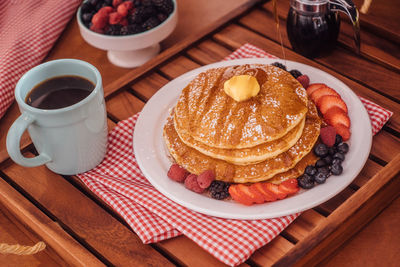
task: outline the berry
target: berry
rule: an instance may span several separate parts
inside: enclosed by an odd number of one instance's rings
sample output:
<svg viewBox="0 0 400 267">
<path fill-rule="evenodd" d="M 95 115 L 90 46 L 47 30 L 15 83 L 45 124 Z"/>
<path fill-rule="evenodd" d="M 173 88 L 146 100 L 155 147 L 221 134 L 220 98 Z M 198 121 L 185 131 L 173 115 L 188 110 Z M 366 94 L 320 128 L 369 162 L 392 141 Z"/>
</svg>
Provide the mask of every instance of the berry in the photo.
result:
<svg viewBox="0 0 400 267">
<path fill-rule="evenodd" d="M 157 17 L 160 22 L 162 22 L 166 20 L 168 16 L 163 13 L 159 13 L 158 12 Z"/>
<path fill-rule="evenodd" d="M 313 92 L 310 96 L 314 103 L 318 106 L 318 102 L 322 97 L 327 95 L 331 95 L 335 96 L 340 97 L 340 96 L 336 91 L 329 87 L 325 86 L 326 87 L 321 87 L 321 88 Z"/>
<path fill-rule="evenodd" d="M 334 147 L 329 147 L 328 150 L 328 154 L 332 156 L 337 152 L 336 149 L 336 147 L 332 146 Z"/>
<path fill-rule="evenodd" d="M 305 173 L 311 176 L 315 175 L 317 171 L 317 170 L 314 166 L 310 165 L 308 165 L 305 169 Z"/>
<path fill-rule="evenodd" d="M 330 125 L 334 126 L 334 127 L 338 124 L 342 124 L 346 126 L 346 127 L 350 127 L 350 119 L 346 113 L 341 109 L 337 107 L 331 107 L 324 115 L 324 120 Z"/>
<path fill-rule="evenodd" d="M 340 161 L 344 161 L 345 157 L 343 153 L 338 152 L 334 154 L 333 157 L 335 159 L 339 159 Z"/>
<path fill-rule="evenodd" d="M 284 64 L 277 62 L 272 63 L 271 65 L 282 69 L 286 71 L 286 66 Z"/>
<path fill-rule="evenodd" d="M 111 14 L 110 12 L 109 19 L 109 24 L 112 25 L 120 23 L 120 21 L 121 21 L 123 17 L 120 13 L 116 12 L 112 12 Z"/>
<path fill-rule="evenodd" d="M 157 8 L 157 10 L 163 13 L 168 15 L 168 14 L 172 13 L 172 12 L 174 8 L 173 2 L 170 0 L 151 0 L 152 4 Z"/>
<path fill-rule="evenodd" d="M 128 15 L 128 11 L 129 11 L 126 5 L 122 4 L 121 4 L 117 7 L 117 11 L 122 17 L 126 17 Z"/>
<path fill-rule="evenodd" d="M 142 6 L 135 8 L 135 9 L 129 18 L 128 18 L 132 24 L 135 23 L 142 23 L 145 21 L 150 17 L 157 14 L 155 8 L 148 6 Z"/>
<path fill-rule="evenodd" d="M 253 199 L 245 194 L 240 190 L 239 191 L 238 185 L 231 185 L 229 188 L 229 193 L 232 198 L 236 201 L 242 204 L 247 205 L 252 205 L 253 203 Z"/>
<path fill-rule="evenodd" d="M 267 183 L 263 183 L 260 182 L 253 184 L 250 186 L 253 187 L 257 190 L 263 195 L 264 199 L 264 201 L 269 202 L 271 202 L 277 200 L 277 196 L 275 194 L 268 190 L 266 186 L 264 185 Z"/>
<path fill-rule="evenodd" d="M 173 180 L 179 182 L 184 182 L 187 177 L 189 174 L 189 172 L 187 170 L 175 163 L 176 164 L 172 164 L 167 174 L 168 177 Z"/>
<path fill-rule="evenodd" d="M 313 177 L 306 174 L 304 174 L 298 178 L 297 179 L 299 187 L 303 188 L 304 189 L 312 189 L 310 188 L 314 187 L 314 179 Z"/>
<path fill-rule="evenodd" d="M 121 4 L 123 0 L 113 0 L 112 2 L 112 6 L 116 8 Z"/>
<path fill-rule="evenodd" d="M 298 182 L 297 179 L 289 179 L 279 184 L 279 190 L 287 194 L 288 195 L 292 195 L 298 192 L 299 190 Z"/>
<path fill-rule="evenodd" d="M 105 32 L 105 34 L 112 35 L 121 35 L 121 31 L 122 29 L 121 25 L 117 24 L 113 25 L 110 25 Z"/>
<path fill-rule="evenodd" d="M 343 100 L 340 97 L 331 95 L 324 95 L 326 96 L 322 96 L 318 101 L 318 102 L 317 106 L 322 114 L 325 114 L 330 108 L 335 107 L 335 106 L 341 108 L 346 114 L 348 111 L 347 106 Z"/>
<path fill-rule="evenodd" d="M 99 9 L 97 13 L 105 14 L 106 15 L 112 13 L 114 11 L 112 7 L 108 6 L 106 6 L 102 7 L 101 9 Z"/>
<path fill-rule="evenodd" d="M 303 74 L 298 70 L 296 69 L 292 69 L 294 70 L 290 70 L 289 73 L 296 79 Z"/>
<path fill-rule="evenodd" d="M 91 13 L 93 10 L 93 6 L 88 2 L 84 2 L 81 7 L 81 10 L 82 14 L 85 13 Z"/>
<path fill-rule="evenodd" d="M 304 88 L 307 88 L 309 85 L 309 81 L 310 83 L 309 77 L 306 75 L 302 75 L 298 77 L 297 80 L 301 83 Z"/>
<path fill-rule="evenodd" d="M 340 175 L 343 171 L 343 166 L 342 168 L 341 164 L 333 164 L 331 168 L 331 171 L 333 175 Z"/>
<path fill-rule="evenodd" d="M 88 1 L 92 6 L 96 6 L 99 2 L 99 0 L 90 0 Z"/>
<path fill-rule="evenodd" d="M 325 176 L 326 174 L 327 179 L 330 175 L 330 171 L 328 167 L 321 167 L 323 168 L 318 168 L 317 170 L 317 174 L 320 173 L 324 174 Z"/>
<path fill-rule="evenodd" d="M 343 142 L 343 140 L 341 136 L 337 134 L 336 135 L 335 142 L 335 146 L 336 146 Z"/>
<path fill-rule="evenodd" d="M 331 164 L 333 160 L 332 156 L 328 155 L 327 156 L 323 158 L 323 159 L 326 164 L 326 165 L 330 165 Z"/>
<path fill-rule="evenodd" d="M 222 181 L 218 181 L 214 180 L 209 187 L 210 196 L 215 199 L 217 199 L 219 200 L 227 198 L 229 195 L 229 190 L 230 184 Z"/>
<path fill-rule="evenodd" d="M 86 23 L 87 23 L 91 22 L 93 15 L 93 13 L 83 13 L 82 16 L 82 20 Z"/>
<path fill-rule="evenodd" d="M 142 32 L 144 31 L 142 27 L 140 26 L 142 25 L 136 24 L 132 24 L 128 26 L 127 25 L 129 34 L 133 34 Z"/>
<path fill-rule="evenodd" d="M 204 192 L 205 189 L 200 187 L 198 183 L 197 182 L 197 175 L 193 174 L 189 174 L 184 181 L 184 184 L 186 188 L 197 193 L 200 193 Z"/>
<path fill-rule="evenodd" d="M 319 184 L 321 184 L 325 182 L 327 178 L 327 176 L 323 173 L 317 173 L 314 178 L 315 182 Z"/>
<path fill-rule="evenodd" d="M 151 17 L 145 21 L 142 25 L 143 29 L 148 30 L 149 30 L 155 27 L 160 24 L 160 21 L 155 17 Z"/>
<path fill-rule="evenodd" d="M 215 179 L 215 175 L 213 171 L 211 170 L 207 170 L 203 172 L 197 177 L 197 181 L 200 187 L 203 188 L 208 188 Z"/>
<path fill-rule="evenodd" d="M 317 160 L 317 162 L 315 163 L 315 167 L 318 168 L 323 167 L 327 164 L 326 163 L 323 159 L 321 159 Z"/>
<path fill-rule="evenodd" d="M 342 162 L 340 159 L 336 158 L 335 157 L 332 161 L 332 165 L 337 164 L 341 164 Z"/>
<path fill-rule="evenodd" d="M 328 153 L 328 149 L 326 145 L 321 143 L 317 145 L 316 145 L 314 149 L 314 151 L 315 155 L 322 158 L 326 156 Z"/>
<path fill-rule="evenodd" d="M 269 183 L 265 183 L 265 187 L 267 191 L 268 190 L 272 192 L 272 193 L 276 195 L 277 199 L 284 199 L 287 195 L 286 193 L 281 191 L 280 189 L 279 191 L 279 186 L 275 184 Z"/>
<path fill-rule="evenodd" d="M 92 18 L 92 24 L 93 28 L 98 29 L 103 29 L 106 25 L 108 21 L 108 15 L 106 14 L 101 13 L 97 12 L 99 13 L 94 14 Z"/>
<path fill-rule="evenodd" d="M 342 143 L 338 144 L 337 148 L 338 152 L 343 153 L 341 154 L 345 154 L 349 151 L 349 147 L 347 143 Z"/>
<path fill-rule="evenodd" d="M 321 128 L 320 132 L 320 136 L 323 143 L 329 147 L 331 147 L 334 145 L 336 136 L 336 132 L 335 128 L 331 126 L 326 126 L 328 127 Z"/>
<path fill-rule="evenodd" d="M 309 96 L 315 91 L 321 88 L 326 87 L 326 85 L 321 83 L 313 83 L 315 84 L 310 84 L 306 89 L 307 95 Z"/>
<path fill-rule="evenodd" d="M 350 139 L 351 133 L 349 128 L 344 125 L 340 123 L 336 125 L 335 128 L 337 132 L 337 134 L 341 135 L 341 136 L 343 139 L 343 141 L 346 141 Z"/>
</svg>

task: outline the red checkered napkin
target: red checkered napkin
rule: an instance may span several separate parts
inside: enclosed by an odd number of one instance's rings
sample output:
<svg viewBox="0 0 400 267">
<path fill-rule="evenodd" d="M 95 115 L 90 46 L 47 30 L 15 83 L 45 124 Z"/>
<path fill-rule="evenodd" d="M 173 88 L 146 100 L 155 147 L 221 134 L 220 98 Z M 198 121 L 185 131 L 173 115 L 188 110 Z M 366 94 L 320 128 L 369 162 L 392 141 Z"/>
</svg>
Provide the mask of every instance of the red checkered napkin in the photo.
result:
<svg viewBox="0 0 400 267">
<path fill-rule="evenodd" d="M 7 109 L 12 103 L 14 99 L 14 89 L 17 82 L 24 73 L 42 61 L 76 10 L 82 0 L 36 0 L 32 1 L 12 0 L 0 0 L 0 31 L 1 35 L 0 42 L 0 118 L 3 116 Z"/>
<path fill-rule="evenodd" d="M 109 144 L 107 154 L 103 162 L 92 170 L 78 176 L 89 188 L 119 213 L 135 231 L 144 243 L 156 242 L 183 234 L 220 260 L 229 265 L 237 265 L 245 261 L 256 250 L 269 242 L 288 226 L 300 213 L 273 219 L 255 220 L 238 220 L 217 218 L 194 212 L 168 199 L 154 188 L 143 175 L 138 166 L 133 151 L 133 133 L 138 114 L 119 123 L 109 134 Z M 250 57 L 264 57 L 275 58 L 275 57 L 256 47 L 246 44 L 230 55 L 227 59 Z M 372 103 L 380 114 L 386 114 L 382 108 Z M 377 117 L 370 117 L 373 121 Z M 376 125 L 383 125 L 384 122 Z"/>
</svg>

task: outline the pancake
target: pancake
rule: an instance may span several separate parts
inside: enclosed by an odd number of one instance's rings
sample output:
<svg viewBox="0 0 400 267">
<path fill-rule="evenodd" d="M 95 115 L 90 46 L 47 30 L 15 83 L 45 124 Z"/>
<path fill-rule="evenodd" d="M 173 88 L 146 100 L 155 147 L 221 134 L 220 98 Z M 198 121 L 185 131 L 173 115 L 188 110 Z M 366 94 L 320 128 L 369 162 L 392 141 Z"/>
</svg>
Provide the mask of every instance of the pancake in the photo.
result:
<svg viewBox="0 0 400 267">
<path fill-rule="evenodd" d="M 273 158 L 255 164 L 245 165 L 235 165 L 222 160 L 210 157 L 186 145 L 180 138 L 174 127 L 173 118 L 169 117 L 163 131 L 163 135 L 167 146 L 171 155 L 179 165 L 187 169 L 190 173 L 199 174 L 206 170 L 213 170 L 216 175 L 216 179 L 228 182 L 242 183 L 264 181 L 269 179 L 280 173 L 287 171 L 295 167 L 298 162 L 309 153 L 317 140 L 320 132 L 320 127 L 321 123 L 315 106 L 312 101 L 308 101 L 308 111 L 306 117 L 304 129 L 300 138 L 289 150 L 280 154 Z"/>
<path fill-rule="evenodd" d="M 301 136 L 305 125 L 305 117 L 296 127 L 279 139 L 261 144 L 250 148 L 234 149 L 226 149 L 210 147 L 196 140 L 190 136 L 185 134 L 183 135 L 178 134 L 182 142 L 183 142 L 188 146 L 193 148 L 204 154 L 214 158 L 224 160 L 230 163 L 238 165 L 245 165 L 257 163 L 276 156 L 286 151 L 296 143 Z M 176 123 L 174 119 L 174 126 L 176 130 Z"/>
<path fill-rule="evenodd" d="M 287 72 L 271 65 L 249 64 L 245 65 L 233 66 L 208 70 L 198 75 L 183 89 L 174 111 L 175 127 L 180 136 L 188 136 L 210 147 L 228 149 L 237 149 L 253 147 L 268 142 L 276 140 L 284 136 L 301 122 L 307 112 L 307 96 L 305 90 L 298 81 Z M 260 91 L 256 96 L 244 101 L 237 102 L 225 93 L 223 88 L 224 82 L 236 75 L 250 75 L 256 78 L 260 86 Z"/>
</svg>

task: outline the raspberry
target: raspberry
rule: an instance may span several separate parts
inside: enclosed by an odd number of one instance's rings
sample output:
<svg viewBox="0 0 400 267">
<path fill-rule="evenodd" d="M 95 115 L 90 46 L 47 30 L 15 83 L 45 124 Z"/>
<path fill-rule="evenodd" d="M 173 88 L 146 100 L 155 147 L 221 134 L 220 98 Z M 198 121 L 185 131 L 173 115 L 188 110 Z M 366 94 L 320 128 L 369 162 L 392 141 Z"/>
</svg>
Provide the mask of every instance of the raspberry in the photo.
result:
<svg viewBox="0 0 400 267">
<path fill-rule="evenodd" d="M 210 185 L 215 179 L 215 175 L 213 171 L 211 170 L 207 170 L 203 172 L 197 177 L 197 181 L 198 183 L 201 188 L 208 188 Z"/>
<path fill-rule="evenodd" d="M 113 0 L 112 2 L 112 6 L 116 8 L 117 7 L 124 1 L 121 0 Z"/>
<path fill-rule="evenodd" d="M 320 132 L 320 136 L 322 140 L 323 143 L 328 146 L 331 147 L 335 144 L 336 135 L 336 131 L 334 127 L 330 126 L 326 126 L 328 127 L 321 128 Z"/>
<path fill-rule="evenodd" d="M 301 83 L 304 88 L 307 88 L 309 85 L 310 81 L 308 76 L 306 75 L 302 75 L 298 77 L 297 76 L 297 80 Z"/>
<path fill-rule="evenodd" d="M 109 24 L 114 25 L 114 24 L 118 24 L 122 19 L 123 17 L 120 13 L 116 12 L 114 12 L 109 15 Z"/>
<path fill-rule="evenodd" d="M 109 6 L 105 6 L 103 7 L 100 9 L 99 9 L 98 13 L 105 14 L 109 14 L 113 12 L 113 8 Z"/>
<path fill-rule="evenodd" d="M 126 5 L 122 4 L 121 4 L 117 7 L 117 11 L 122 17 L 126 17 L 128 13 L 128 9 Z"/>
<path fill-rule="evenodd" d="M 179 182 L 184 182 L 186 177 L 189 175 L 189 172 L 185 169 L 177 164 L 172 164 L 167 174 L 168 177 L 173 180 Z"/>
<path fill-rule="evenodd" d="M 99 13 L 94 14 L 92 18 L 92 27 L 96 29 L 103 29 L 106 25 L 108 21 L 108 15 L 103 13 L 97 12 Z"/>
<path fill-rule="evenodd" d="M 200 187 L 197 181 L 197 175 L 193 174 L 191 174 L 187 176 L 184 182 L 185 187 L 188 189 L 197 193 L 200 193 L 204 192 L 205 189 Z"/>
</svg>

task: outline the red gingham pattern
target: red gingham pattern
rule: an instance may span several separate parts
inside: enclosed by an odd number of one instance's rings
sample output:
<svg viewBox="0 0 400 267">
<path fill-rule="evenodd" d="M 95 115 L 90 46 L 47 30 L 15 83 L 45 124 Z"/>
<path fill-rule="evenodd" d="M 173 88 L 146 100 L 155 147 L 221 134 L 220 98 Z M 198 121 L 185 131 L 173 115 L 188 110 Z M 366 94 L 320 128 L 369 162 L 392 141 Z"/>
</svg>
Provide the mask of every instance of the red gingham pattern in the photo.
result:
<svg viewBox="0 0 400 267">
<path fill-rule="evenodd" d="M 42 61 L 57 39 L 76 10 L 82 0 L 36 0 L 32 1 L 14 0 L 0 0 L 0 31 L 1 35 L 0 42 L 0 118 L 3 116 L 7 109 L 12 103 L 14 99 L 14 89 L 17 82 L 24 73 Z"/>
<path fill-rule="evenodd" d="M 100 165 L 90 171 L 78 176 L 87 186 L 121 215 L 139 236 L 144 243 L 156 242 L 182 234 L 191 239 L 204 249 L 226 264 L 234 266 L 244 262 L 254 251 L 268 243 L 289 225 L 300 213 L 273 219 L 255 220 L 238 220 L 217 218 L 194 212 L 170 200 L 155 189 L 144 176 L 140 170 L 135 159 L 133 148 L 133 133 L 138 114 L 119 123 L 110 133 L 108 138 L 109 144 L 106 157 Z M 252 57 L 263 57 L 276 58 L 260 49 L 249 44 L 246 44 L 225 59 Z M 383 113 L 376 104 L 372 103 L 376 109 Z M 376 117 L 371 117 L 372 121 Z"/>
</svg>

